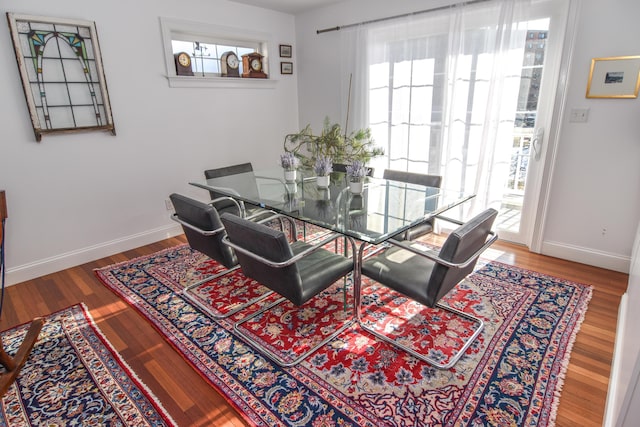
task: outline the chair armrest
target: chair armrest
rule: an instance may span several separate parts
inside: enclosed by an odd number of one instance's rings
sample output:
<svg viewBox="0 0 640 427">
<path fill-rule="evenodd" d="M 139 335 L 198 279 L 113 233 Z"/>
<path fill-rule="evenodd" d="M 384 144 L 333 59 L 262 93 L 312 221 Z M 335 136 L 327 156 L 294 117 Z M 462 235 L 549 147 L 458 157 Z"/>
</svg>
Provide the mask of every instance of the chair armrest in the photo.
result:
<svg viewBox="0 0 640 427">
<path fill-rule="evenodd" d="M 309 248 L 297 254 L 288 260 L 280 262 L 275 262 L 265 258 L 250 251 L 231 242 L 226 235 L 222 240 L 223 243 L 231 247 L 236 251 L 248 256 L 261 262 L 266 265 L 276 268 L 283 268 L 292 265 L 302 258 L 320 249 L 328 243 L 339 238 L 344 237 L 348 238 L 352 246 L 353 252 L 354 254 L 356 248 L 354 238 L 337 233 L 333 233 L 326 238 L 315 244 Z"/>
<path fill-rule="evenodd" d="M 443 216 L 444 215 L 436 214 L 438 215 L 433 215 L 432 218 L 434 218 L 452 223 L 460 226 L 464 224 L 462 221 L 455 219 Z"/>
<path fill-rule="evenodd" d="M 175 221 L 179 223 L 183 226 L 191 229 L 205 236 L 211 236 L 225 231 L 224 226 L 214 230 L 204 230 L 191 224 L 180 219 L 177 214 L 173 213 L 170 218 Z"/>
<path fill-rule="evenodd" d="M 223 201 L 229 201 L 233 203 L 236 207 L 237 208 L 240 215 L 243 219 L 246 215 L 246 209 L 243 201 L 239 201 L 229 196 L 224 196 L 217 198 L 206 203 L 213 206 L 216 202 Z M 224 189 L 227 190 L 232 191 L 234 190 L 228 189 Z"/>
<path fill-rule="evenodd" d="M 293 218 L 282 214 L 277 213 L 271 210 L 268 210 L 263 212 L 255 214 L 250 217 L 244 219 L 250 219 L 258 217 L 261 215 L 269 213 L 271 215 L 267 217 L 255 222 L 262 224 L 275 219 L 279 219 L 280 221 L 282 230 L 284 230 L 283 221 L 284 220 L 288 221 L 291 227 L 292 237 L 293 241 L 297 241 L 297 226 Z"/>
<path fill-rule="evenodd" d="M 478 257 L 490 246 L 498 239 L 498 235 L 494 232 L 490 230 L 489 235 L 491 236 L 480 249 L 461 262 L 455 263 L 442 259 L 440 256 L 432 251 L 423 251 L 414 247 L 410 244 L 404 243 L 406 242 L 392 239 L 387 240 L 389 243 L 400 248 L 411 252 L 417 255 L 430 259 L 439 264 L 453 268 L 463 268 L 470 264 L 475 259 Z"/>
</svg>

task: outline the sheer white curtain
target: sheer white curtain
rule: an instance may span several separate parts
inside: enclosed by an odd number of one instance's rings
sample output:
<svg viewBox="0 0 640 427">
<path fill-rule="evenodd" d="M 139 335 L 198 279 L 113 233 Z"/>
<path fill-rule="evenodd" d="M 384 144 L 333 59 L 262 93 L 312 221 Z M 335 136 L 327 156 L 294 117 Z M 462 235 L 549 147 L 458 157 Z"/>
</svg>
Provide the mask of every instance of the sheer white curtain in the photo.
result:
<svg viewBox="0 0 640 427">
<path fill-rule="evenodd" d="M 531 0 L 496 0 L 470 6 L 454 6 L 445 11 L 429 13 L 367 25 L 343 32 L 341 42 L 345 67 L 343 75 L 352 76 L 349 128 L 370 127 L 376 143 L 385 149 L 385 156 L 371 162 L 378 172 L 387 168 L 442 175 L 444 187 L 477 194 L 470 210 L 478 210 L 491 206 L 499 209 L 509 171 L 514 122 L 520 88 L 524 49 L 527 35 L 527 9 Z"/>
</svg>

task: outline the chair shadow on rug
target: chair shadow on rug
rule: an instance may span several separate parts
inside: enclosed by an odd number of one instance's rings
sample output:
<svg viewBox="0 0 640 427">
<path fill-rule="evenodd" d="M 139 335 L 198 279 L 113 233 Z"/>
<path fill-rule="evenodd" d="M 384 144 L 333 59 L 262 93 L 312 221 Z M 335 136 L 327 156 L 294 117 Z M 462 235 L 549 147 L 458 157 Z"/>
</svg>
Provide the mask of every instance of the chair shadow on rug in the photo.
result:
<svg viewBox="0 0 640 427">
<path fill-rule="evenodd" d="M 0 364 L 4 367 L 4 371 L 0 375 L 0 397 L 4 396 L 26 362 L 38 338 L 41 329 L 44 323 L 44 318 L 39 317 L 32 320 L 31 324 L 28 331 L 15 356 L 13 357 L 6 353 L 0 336 Z"/>
<path fill-rule="evenodd" d="M 472 334 L 465 339 L 462 347 L 453 354 L 447 363 L 441 363 L 436 355 L 420 352 L 409 346 L 407 337 L 400 336 L 394 339 L 376 330 L 365 321 L 362 315 L 362 281 L 357 279 L 355 288 L 356 310 L 356 317 L 361 327 L 375 336 L 440 369 L 448 369 L 456 363 L 482 331 L 484 324 L 481 319 L 452 307 L 444 305 L 438 302 L 461 281 L 472 272 L 481 253 L 497 240 L 497 235 L 490 230 L 498 212 L 493 209 L 487 209 L 464 224 L 458 221 L 442 217 L 437 217 L 460 225 L 457 229 L 451 232 L 438 253 L 417 246 L 407 241 L 402 242 L 395 240 L 388 241 L 394 246 L 368 259 L 363 264 L 361 258 L 362 274 L 403 295 L 414 301 L 431 308 L 436 307 L 468 320 L 475 324 Z M 425 338 L 424 334 L 420 333 L 420 338 Z"/>
<path fill-rule="evenodd" d="M 223 242 L 235 250 L 244 275 L 280 294 L 281 298 L 234 324 L 234 331 L 247 342 L 281 366 L 287 367 L 295 365 L 335 338 L 353 323 L 354 319 L 347 320 L 339 327 L 333 328 L 331 334 L 302 354 L 291 360 L 285 360 L 244 332 L 240 326 L 276 306 L 288 300 L 299 308 L 308 301 L 354 270 L 355 260 L 322 248 L 329 243 L 344 236 L 336 232 L 312 244 L 300 241 L 289 243 L 284 232 L 226 213 L 220 217 L 228 233 Z M 348 238 L 354 254 L 356 249 L 354 239 Z"/>
</svg>

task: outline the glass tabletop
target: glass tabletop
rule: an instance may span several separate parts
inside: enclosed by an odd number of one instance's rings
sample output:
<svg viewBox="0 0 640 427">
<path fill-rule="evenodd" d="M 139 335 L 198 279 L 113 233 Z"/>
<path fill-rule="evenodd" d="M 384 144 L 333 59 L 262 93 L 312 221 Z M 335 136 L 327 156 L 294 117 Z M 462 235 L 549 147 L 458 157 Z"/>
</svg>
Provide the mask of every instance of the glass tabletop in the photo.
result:
<svg viewBox="0 0 640 427">
<path fill-rule="evenodd" d="M 374 244 L 380 243 L 403 231 L 474 197 L 460 192 L 377 178 L 367 177 L 361 194 L 355 194 L 350 191 L 346 174 L 339 172 L 333 172 L 330 177 L 329 187 L 318 187 L 313 170 L 298 170 L 295 181 L 286 181 L 283 168 L 270 169 L 232 175 L 189 183 L 195 186 L 240 200 L 250 204 L 273 210 L 308 223 L 313 224 Z"/>
</svg>

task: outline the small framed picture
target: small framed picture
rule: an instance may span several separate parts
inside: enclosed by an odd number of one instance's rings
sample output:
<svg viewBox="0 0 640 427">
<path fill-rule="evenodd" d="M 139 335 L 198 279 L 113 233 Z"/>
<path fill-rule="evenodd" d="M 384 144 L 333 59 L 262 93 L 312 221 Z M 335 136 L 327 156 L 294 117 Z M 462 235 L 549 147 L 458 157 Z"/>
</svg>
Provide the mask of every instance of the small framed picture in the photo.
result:
<svg viewBox="0 0 640 427">
<path fill-rule="evenodd" d="M 640 56 L 627 56 L 623 57 L 596 58 L 592 59 L 586 95 L 587 98 L 637 98 L 640 87 Z"/>
<path fill-rule="evenodd" d="M 291 62 L 281 62 L 281 74 L 293 74 L 293 63 Z"/>
<path fill-rule="evenodd" d="M 280 56 L 280 57 L 287 58 L 291 58 L 292 56 L 292 47 L 291 45 L 287 45 L 281 44 L 280 46 L 279 44 Z"/>
</svg>

